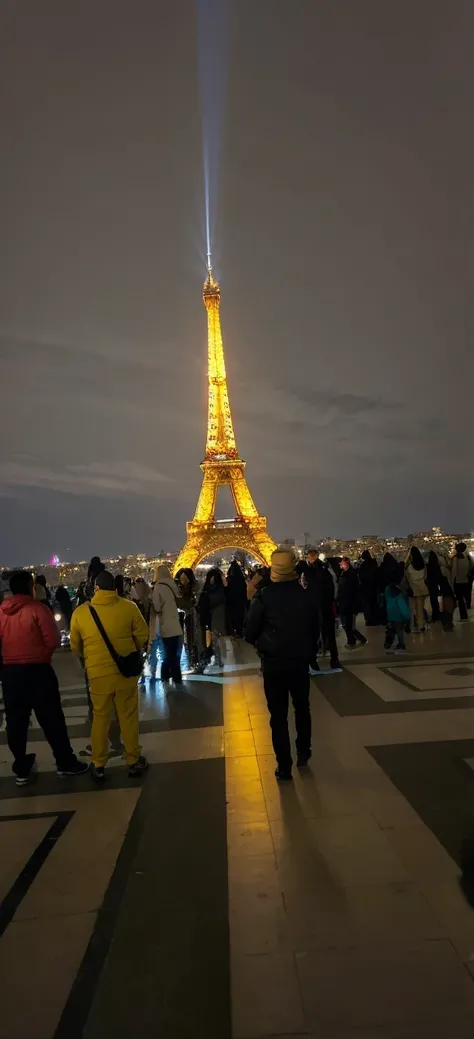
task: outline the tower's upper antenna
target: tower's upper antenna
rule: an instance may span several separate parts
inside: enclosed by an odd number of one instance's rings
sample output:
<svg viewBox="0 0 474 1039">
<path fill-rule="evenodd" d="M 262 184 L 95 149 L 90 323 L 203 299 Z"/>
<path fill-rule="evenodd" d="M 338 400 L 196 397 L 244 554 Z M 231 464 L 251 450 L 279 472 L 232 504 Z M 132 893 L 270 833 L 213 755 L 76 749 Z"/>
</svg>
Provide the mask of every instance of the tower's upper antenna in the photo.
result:
<svg viewBox="0 0 474 1039">
<path fill-rule="evenodd" d="M 209 274 L 212 274 L 212 263 L 211 254 L 209 251 L 207 254 L 207 269 Z"/>
</svg>

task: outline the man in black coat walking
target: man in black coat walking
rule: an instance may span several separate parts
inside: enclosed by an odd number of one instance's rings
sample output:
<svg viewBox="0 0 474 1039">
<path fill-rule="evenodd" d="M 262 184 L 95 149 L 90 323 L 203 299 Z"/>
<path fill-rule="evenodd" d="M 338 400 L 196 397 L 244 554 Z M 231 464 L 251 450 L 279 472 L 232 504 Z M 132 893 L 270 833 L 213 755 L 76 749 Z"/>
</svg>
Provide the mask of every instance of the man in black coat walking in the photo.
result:
<svg viewBox="0 0 474 1039">
<path fill-rule="evenodd" d="M 378 593 L 378 565 L 376 559 L 372 557 L 369 550 L 364 550 L 361 557 L 362 561 L 357 571 L 361 592 L 362 604 L 365 620 L 367 626 L 374 626 L 379 624 Z"/>
<path fill-rule="evenodd" d="M 355 618 L 360 609 L 360 591 L 358 577 L 348 557 L 343 557 L 340 564 L 341 572 L 338 588 L 338 603 L 341 622 L 347 637 L 347 646 L 353 648 L 358 643 L 365 645 L 367 640 L 355 627 Z"/>
<path fill-rule="evenodd" d="M 335 606 L 334 583 L 332 576 L 327 566 L 322 563 L 319 558 L 319 552 L 313 548 L 309 548 L 307 554 L 306 560 L 297 564 L 296 570 L 302 577 L 302 581 L 307 593 L 311 610 L 311 629 L 312 649 L 310 663 L 311 672 L 322 675 L 329 671 L 321 671 L 317 659 L 318 646 L 320 634 L 330 653 L 330 671 L 342 671 L 339 660 L 335 629 Z"/>
<path fill-rule="evenodd" d="M 310 605 L 307 594 L 300 584 L 295 568 L 294 552 L 276 549 L 271 558 L 270 583 L 256 594 L 251 604 L 245 628 L 245 639 L 256 646 L 262 660 L 265 694 L 269 710 L 273 745 L 277 761 L 276 777 L 281 780 L 292 779 L 292 759 L 288 725 L 289 695 L 292 700 L 295 713 L 296 732 L 297 766 L 301 768 L 306 766 L 311 756 L 311 719 L 309 701 L 310 680 L 309 665 L 312 650 Z"/>
</svg>

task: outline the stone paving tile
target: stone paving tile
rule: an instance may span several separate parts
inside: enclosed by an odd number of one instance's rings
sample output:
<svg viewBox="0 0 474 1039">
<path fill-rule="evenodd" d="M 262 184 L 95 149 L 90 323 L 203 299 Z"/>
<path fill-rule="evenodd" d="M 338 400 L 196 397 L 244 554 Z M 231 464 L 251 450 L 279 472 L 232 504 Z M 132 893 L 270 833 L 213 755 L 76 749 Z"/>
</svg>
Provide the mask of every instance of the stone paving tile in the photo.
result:
<svg viewBox="0 0 474 1039">
<path fill-rule="evenodd" d="M 455 1035 L 455 1021 L 474 1013 L 474 983 L 449 941 L 426 941 L 421 943 L 378 945 L 342 950 L 327 950 L 323 953 L 306 953 L 296 957 L 296 961 L 308 1026 L 313 1029 L 363 1027 L 379 1028 L 440 1021 L 450 1021 Z"/>
<path fill-rule="evenodd" d="M 232 953 L 231 960 L 233 1034 L 234 1039 L 247 1039 L 247 1037 L 264 1037 L 275 1032 L 275 1027 L 285 1034 L 293 1032 L 304 1033 L 306 1027 L 293 956 L 288 953 L 271 953 L 266 955 L 248 956 Z"/>
<path fill-rule="evenodd" d="M 252 730 L 233 731 L 226 733 L 224 738 L 225 754 L 226 757 L 242 757 L 255 755 L 255 744 Z"/>
<path fill-rule="evenodd" d="M 336 816 L 301 820 L 288 818 L 271 822 L 271 830 L 279 867 L 284 874 L 295 872 L 302 859 L 306 856 L 321 860 L 334 879 L 334 883 L 344 886 L 382 884 L 407 882 L 410 878 L 402 861 L 391 847 L 384 833 L 370 815 L 354 816 Z"/>
<path fill-rule="evenodd" d="M 236 858 L 268 855 L 273 853 L 273 842 L 270 827 L 267 821 L 246 823 L 242 824 L 230 821 L 227 826 L 228 858 Z"/>
<path fill-rule="evenodd" d="M 30 857 L 42 840 L 54 821 L 54 816 L 48 818 L 8 820 L 0 823 L 0 902 L 4 899 L 20 872 L 26 865 Z"/>
<path fill-rule="evenodd" d="M 0 974 L 2 991 L 0 1021 L 0 1039 L 51 1039 L 93 930 L 96 918 L 94 912 L 46 918 L 11 923 L 2 938 L 0 945 Z"/>
<path fill-rule="evenodd" d="M 290 936 L 294 950 L 301 951 L 315 949 L 369 946 L 379 943 L 404 943 L 426 939 L 432 940 L 446 937 L 446 932 L 419 891 L 411 884 L 399 884 L 370 887 L 366 886 L 336 889 L 320 883 L 313 892 L 283 889 Z"/>
</svg>

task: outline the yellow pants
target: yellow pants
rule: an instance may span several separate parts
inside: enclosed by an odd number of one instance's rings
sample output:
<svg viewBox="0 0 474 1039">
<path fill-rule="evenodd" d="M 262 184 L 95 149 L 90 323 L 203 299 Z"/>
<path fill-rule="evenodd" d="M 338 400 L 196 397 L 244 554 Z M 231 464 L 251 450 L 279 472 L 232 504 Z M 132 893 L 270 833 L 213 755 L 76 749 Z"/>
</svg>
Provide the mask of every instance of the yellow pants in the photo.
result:
<svg viewBox="0 0 474 1039">
<path fill-rule="evenodd" d="M 90 680 L 90 692 L 93 708 L 93 714 L 91 734 L 92 754 L 92 762 L 97 767 L 105 766 L 108 759 L 108 737 L 114 706 L 117 712 L 126 759 L 129 765 L 135 763 L 141 755 L 141 747 L 139 743 L 139 726 L 138 681 L 136 677 L 126 678 L 120 675 L 111 675 Z"/>
</svg>

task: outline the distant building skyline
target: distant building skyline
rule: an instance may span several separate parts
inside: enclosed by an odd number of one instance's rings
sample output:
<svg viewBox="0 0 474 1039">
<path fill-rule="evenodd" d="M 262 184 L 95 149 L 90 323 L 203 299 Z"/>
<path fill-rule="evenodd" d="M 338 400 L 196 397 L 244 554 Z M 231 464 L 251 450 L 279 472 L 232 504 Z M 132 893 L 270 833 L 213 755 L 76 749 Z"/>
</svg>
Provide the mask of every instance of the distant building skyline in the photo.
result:
<svg viewBox="0 0 474 1039">
<path fill-rule="evenodd" d="M 383 538 L 376 535 L 367 535 L 350 539 L 339 539 L 328 536 L 297 542 L 295 538 L 289 537 L 282 539 L 280 543 L 294 548 L 296 552 L 303 553 L 306 547 L 313 544 L 321 553 L 339 555 L 347 554 L 356 559 L 367 547 L 374 555 L 382 556 L 387 550 L 399 555 L 407 553 L 411 544 L 415 544 L 422 549 L 428 549 L 431 545 L 444 544 L 452 549 L 458 540 L 465 540 L 469 551 L 474 553 L 474 532 L 446 532 L 437 525 L 427 530 L 391 538 Z M 103 556 L 103 562 L 113 570 L 137 575 L 143 570 L 148 571 L 161 562 L 173 565 L 179 553 L 162 549 L 158 554 L 135 553 L 110 556 Z M 71 577 L 78 574 L 78 581 L 85 577 L 90 559 L 78 560 L 60 560 L 55 556 L 58 561 L 56 565 L 50 563 L 3 563 L 1 569 L 5 570 L 19 566 L 49 574 L 53 577 L 62 574 Z M 232 550 L 222 550 L 218 555 L 230 559 L 233 554 Z M 242 550 L 236 547 L 235 552 L 241 554 Z"/>
</svg>

